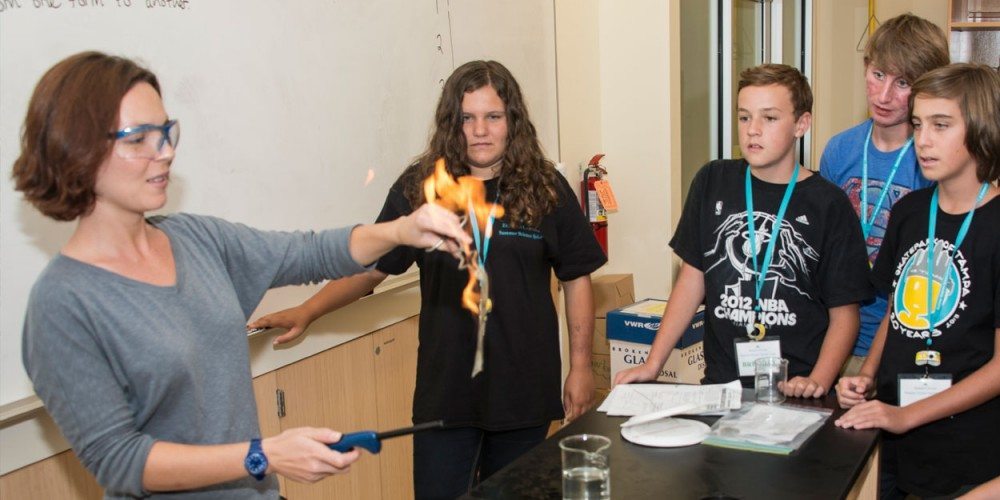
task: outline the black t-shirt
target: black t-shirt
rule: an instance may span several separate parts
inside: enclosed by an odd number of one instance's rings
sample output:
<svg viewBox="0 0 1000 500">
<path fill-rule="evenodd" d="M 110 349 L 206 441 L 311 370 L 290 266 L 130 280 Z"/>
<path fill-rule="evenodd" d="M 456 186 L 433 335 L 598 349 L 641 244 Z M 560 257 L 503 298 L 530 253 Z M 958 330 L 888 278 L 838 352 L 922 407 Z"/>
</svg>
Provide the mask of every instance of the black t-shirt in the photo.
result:
<svg viewBox="0 0 1000 500">
<path fill-rule="evenodd" d="M 461 307 L 460 298 L 469 276 L 467 270 L 458 270 L 456 259 L 443 252 L 427 252 L 409 247 L 400 247 L 378 260 L 377 269 L 390 274 L 403 273 L 415 262 L 420 267 L 421 301 L 417 378 L 413 411 L 414 423 L 442 419 L 449 425 L 473 425 L 489 430 L 505 430 L 541 425 L 563 417 L 558 321 L 551 293 L 550 278 L 553 269 L 558 279 L 568 281 L 591 273 L 605 263 L 606 259 L 568 184 L 561 176 L 557 176 L 560 199 L 556 210 L 544 217 L 538 228 L 511 227 L 505 218 L 496 220 L 486 259 L 493 308 L 488 317 L 484 351 L 484 371 L 472 379 L 471 375 L 477 339 L 477 317 Z M 410 205 L 403 195 L 402 186 L 398 180 L 390 191 L 378 220 L 387 221 L 412 212 Z M 497 199 L 498 179 L 485 181 L 487 200 Z M 503 204 L 505 190 L 511 187 L 502 184 L 499 202 Z"/>
<path fill-rule="evenodd" d="M 817 174 L 796 183 L 786 212 L 761 294 L 762 312 L 756 318 L 766 326 L 768 336 L 779 336 L 783 357 L 789 359 L 789 376 L 808 376 L 817 361 L 829 322 L 829 308 L 867 300 L 874 295 L 869 283 L 866 250 L 856 216 L 847 197 L 840 189 Z M 734 340 L 747 338 L 746 326 L 755 305 L 753 265 L 750 261 L 744 174 L 749 165 L 743 160 L 716 160 L 703 167 L 693 180 L 679 224 L 670 244 L 680 258 L 704 273 L 706 316 L 704 343 L 706 366 L 704 383 L 723 383 L 739 378 Z M 758 266 L 762 265 L 774 220 L 787 185 L 769 183 L 753 177 L 752 182 Z M 750 387 L 752 377 L 744 377 L 743 383 Z"/>
<path fill-rule="evenodd" d="M 926 263 L 929 210 L 933 187 L 910 193 L 893 206 L 885 238 L 873 271 L 873 282 L 880 290 L 893 294 L 890 301 L 889 328 L 877 377 L 878 399 L 889 404 L 898 405 L 898 374 L 924 374 L 925 367 L 914 364 L 917 351 L 931 349 L 941 353 L 941 366 L 926 368 L 931 373 L 951 374 L 954 385 L 990 361 L 995 353 L 996 328 L 1000 328 L 1000 218 L 1000 196 L 976 209 L 966 237 L 956 252 L 953 243 L 966 214 L 950 215 L 938 209 L 935 243 L 934 283 L 939 287 L 945 272 L 950 274 L 932 346 L 927 346 L 926 288 L 927 280 Z M 1000 397 L 956 415 L 927 424 L 902 435 L 885 434 L 884 445 L 893 447 L 892 456 L 897 456 L 897 478 L 904 489 L 920 495 L 945 495 L 963 485 L 979 483 L 1000 475 Z M 943 256 L 946 249 L 953 255 L 949 266 Z"/>
</svg>

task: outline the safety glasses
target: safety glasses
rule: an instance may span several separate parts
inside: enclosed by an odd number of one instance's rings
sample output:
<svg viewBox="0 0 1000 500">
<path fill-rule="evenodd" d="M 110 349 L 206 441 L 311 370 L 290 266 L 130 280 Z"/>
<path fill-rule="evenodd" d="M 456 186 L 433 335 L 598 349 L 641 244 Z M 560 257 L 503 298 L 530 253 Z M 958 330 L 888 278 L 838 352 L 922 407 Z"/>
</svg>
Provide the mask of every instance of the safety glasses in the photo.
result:
<svg viewBox="0 0 1000 500">
<path fill-rule="evenodd" d="M 120 157 L 126 159 L 142 159 L 153 160 L 160 157 L 165 144 L 169 144 L 173 150 L 177 148 L 180 132 L 178 120 L 170 120 L 162 125 L 145 124 L 123 128 L 119 131 L 110 133 L 109 138 L 116 140 L 114 151 Z"/>
</svg>

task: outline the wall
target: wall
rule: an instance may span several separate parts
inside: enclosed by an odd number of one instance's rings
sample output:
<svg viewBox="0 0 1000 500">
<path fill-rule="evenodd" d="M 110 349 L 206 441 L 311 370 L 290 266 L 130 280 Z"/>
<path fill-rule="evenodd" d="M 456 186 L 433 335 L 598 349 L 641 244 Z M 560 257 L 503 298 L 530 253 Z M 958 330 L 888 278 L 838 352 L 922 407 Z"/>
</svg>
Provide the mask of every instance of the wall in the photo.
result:
<svg viewBox="0 0 1000 500">
<path fill-rule="evenodd" d="M 585 166 L 592 156 L 603 151 L 601 132 L 601 80 L 600 76 L 601 58 L 598 28 L 599 24 L 598 0 L 555 0 L 557 90 L 559 109 L 558 119 L 560 162 L 564 164 L 566 177 L 579 194 L 580 167 Z"/>
<path fill-rule="evenodd" d="M 574 167 L 599 151 L 607 155 L 602 163 L 606 166 L 621 210 L 609 216 L 609 263 L 601 272 L 635 274 L 636 297 L 666 297 L 673 277 L 673 254 L 667 245 L 678 217 L 680 194 L 679 1 L 642 0 L 629 2 L 556 0 L 557 63 L 560 118 L 559 126 L 563 162 Z"/>
<path fill-rule="evenodd" d="M 712 126 L 711 95 L 715 88 L 712 82 L 710 55 L 712 51 L 714 31 L 708 28 L 713 23 L 711 2 L 687 2 L 681 1 L 681 17 L 684 21 L 681 31 L 681 59 L 682 131 L 682 169 L 681 189 L 685 200 L 690 185 L 694 177 L 704 164 L 716 156 L 712 146 L 712 139 L 717 132 Z"/>
</svg>

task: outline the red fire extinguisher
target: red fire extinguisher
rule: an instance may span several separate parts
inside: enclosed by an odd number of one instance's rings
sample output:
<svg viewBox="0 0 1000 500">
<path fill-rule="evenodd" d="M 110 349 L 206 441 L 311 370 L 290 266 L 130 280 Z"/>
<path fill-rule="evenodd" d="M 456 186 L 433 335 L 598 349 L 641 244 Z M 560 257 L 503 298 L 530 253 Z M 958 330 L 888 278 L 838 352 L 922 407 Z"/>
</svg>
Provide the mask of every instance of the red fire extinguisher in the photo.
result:
<svg viewBox="0 0 1000 500">
<path fill-rule="evenodd" d="M 597 240 L 606 255 L 608 255 L 608 223 L 607 212 L 598 196 L 596 183 L 604 178 L 607 172 L 599 163 L 605 154 L 596 154 L 590 161 L 588 165 L 581 173 L 581 202 L 583 211 L 593 229 Z"/>
</svg>

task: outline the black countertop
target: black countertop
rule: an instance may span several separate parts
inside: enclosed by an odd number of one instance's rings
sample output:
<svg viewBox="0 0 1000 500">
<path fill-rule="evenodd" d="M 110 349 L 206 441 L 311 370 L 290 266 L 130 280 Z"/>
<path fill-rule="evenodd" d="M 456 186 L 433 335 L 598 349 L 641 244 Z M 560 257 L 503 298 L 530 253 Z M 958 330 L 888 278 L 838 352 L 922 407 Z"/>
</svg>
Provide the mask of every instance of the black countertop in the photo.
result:
<svg viewBox="0 0 1000 500">
<path fill-rule="evenodd" d="M 845 497 L 859 476 L 876 445 L 878 432 L 874 430 L 860 431 L 839 429 L 832 424 L 843 411 L 837 408 L 835 395 L 822 400 L 803 400 L 790 397 L 787 403 L 836 409 L 823 425 L 799 450 L 787 456 L 699 445 L 677 448 L 652 448 L 631 443 L 621 438 L 619 426 L 627 417 L 609 417 L 593 409 L 482 483 L 463 498 L 515 499 L 561 499 L 561 457 L 558 441 L 565 436 L 584 433 L 600 434 L 611 438 L 611 497 L 615 499 L 667 498 L 690 499 L 712 498 L 767 499 L 832 499 Z M 697 417 L 710 425 L 717 417 Z"/>
</svg>

